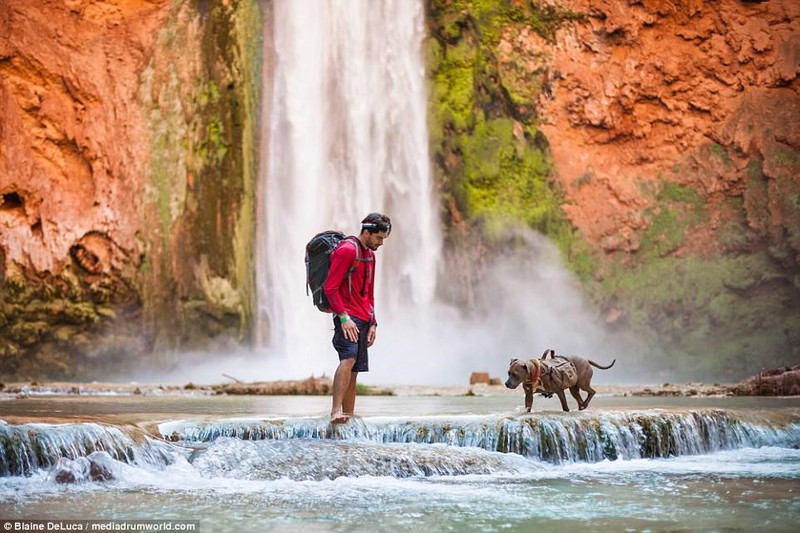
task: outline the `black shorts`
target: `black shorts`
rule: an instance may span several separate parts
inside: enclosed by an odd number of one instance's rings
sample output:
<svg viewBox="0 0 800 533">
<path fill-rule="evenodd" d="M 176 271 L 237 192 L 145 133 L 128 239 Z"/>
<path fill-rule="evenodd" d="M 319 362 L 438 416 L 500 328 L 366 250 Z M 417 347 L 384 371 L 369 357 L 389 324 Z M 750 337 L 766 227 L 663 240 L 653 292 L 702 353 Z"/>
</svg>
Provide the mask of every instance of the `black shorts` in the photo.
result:
<svg viewBox="0 0 800 533">
<path fill-rule="evenodd" d="M 370 323 L 351 316 L 350 319 L 358 326 L 359 332 L 359 337 L 357 342 L 350 341 L 345 336 L 338 316 L 334 316 L 334 332 L 332 343 L 339 356 L 340 361 L 345 359 L 354 358 L 356 359 L 352 372 L 366 372 L 369 370 L 368 365 L 368 354 L 367 341 Z"/>
</svg>

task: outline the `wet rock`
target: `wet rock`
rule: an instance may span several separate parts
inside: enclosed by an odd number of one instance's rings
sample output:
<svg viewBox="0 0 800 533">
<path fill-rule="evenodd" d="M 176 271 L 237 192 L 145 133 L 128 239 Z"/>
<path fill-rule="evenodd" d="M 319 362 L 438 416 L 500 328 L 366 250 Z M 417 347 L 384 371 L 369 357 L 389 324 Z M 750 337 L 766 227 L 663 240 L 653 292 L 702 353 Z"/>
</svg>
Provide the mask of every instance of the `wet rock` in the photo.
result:
<svg viewBox="0 0 800 533">
<path fill-rule="evenodd" d="M 93 452 L 88 458 L 90 463 L 89 468 L 89 478 L 93 481 L 97 481 L 101 482 L 115 479 L 113 468 L 114 466 L 114 459 L 106 452 Z"/>
<path fill-rule="evenodd" d="M 64 458 L 60 459 L 55 468 L 52 475 L 56 483 L 67 484 L 83 481 L 87 478 L 89 470 L 89 463 L 88 459 L 82 457 L 73 460 Z"/>
<path fill-rule="evenodd" d="M 74 459 L 60 458 L 51 475 L 56 482 L 62 484 L 68 484 L 86 481 L 96 481 L 101 482 L 115 479 L 113 465 L 115 460 L 106 452 L 95 452 L 86 457 L 81 457 Z"/>
<path fill-rule="evenodd" d="M 735 386 L 730 388 L 730 392 L 734 395 L 739 396 L 795 396 L 800 395 L 800 364 L 790 367 L 784 367 L 767 370 L 760 373 L 746 380 Z"/>
<path fill-rule="evenodd" d="M 490 382 L 490 378 L 489 373 L 485 372 L 472 372 L 470 379 L 470 386 L 479 383 L 484 383 L 488 384 Z"/>
<path fill-rule="evenodd" d="M 227 394 L 240 395 L 329 395 L 332 391 L 332 380 L 326 377 L 318 378 L 313 376 L 304 380 L 293 380 L 249 383 L 241 382 L 226 385 L 222 390 Z"/>
</svg>

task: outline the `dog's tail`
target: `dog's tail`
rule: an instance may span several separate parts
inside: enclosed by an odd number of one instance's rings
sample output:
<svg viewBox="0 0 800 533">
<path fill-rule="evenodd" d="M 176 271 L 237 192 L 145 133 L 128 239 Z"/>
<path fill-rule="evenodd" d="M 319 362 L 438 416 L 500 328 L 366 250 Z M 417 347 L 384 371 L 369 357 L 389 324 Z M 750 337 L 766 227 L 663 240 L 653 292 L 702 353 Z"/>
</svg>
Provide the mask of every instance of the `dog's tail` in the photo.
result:
<svg viewBox="0 0 800 533">
<path fill-rule="evenodd" d="M 605 366 L 600 365 L 592 360 L 588 360 L 589 364 L 597 368 L 602 369 L 610 369 L 615 364 L 616 360 L 615 358 L 609 365 Z"/>
</svg>

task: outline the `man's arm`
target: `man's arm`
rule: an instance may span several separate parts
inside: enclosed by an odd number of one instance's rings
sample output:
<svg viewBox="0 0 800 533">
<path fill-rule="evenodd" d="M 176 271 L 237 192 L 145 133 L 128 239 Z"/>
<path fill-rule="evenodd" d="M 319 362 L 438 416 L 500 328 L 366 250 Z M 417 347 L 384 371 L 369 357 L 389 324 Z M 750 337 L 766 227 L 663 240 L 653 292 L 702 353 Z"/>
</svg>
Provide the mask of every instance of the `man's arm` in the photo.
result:
<svg viewBox="0 0 800 533">
<path fill-rule="evenodd" d="M 377 322 L 375 308 L 374 290 L 375 284 L 375 280 L 377 268 L 377 260 L 374 253 L 372 253 L 372 278 L 371 282 L 369 286 L 368 296 L 370 305 L 371 315 L 370 325 L 377 326 Z"/>
<path fill-rule="evenodd" d="M 343 283 L 347 284 L 347 274 L 349 269 L 355 260 L 356 255 L 355 248 L 346 244 L 336 248 L 332 254 L 329 272 L 323 287 L 332 312 L 338 315 L 341 315 L 347 312 L 343 301 L 340 295 L 340 288 Z"/>
<path fill-rule="evenodd" d="M 348 271 L 355 260 L 356 256 L 356 249 L 352 246 L 345 245 L 337 247 L 331 257 L 331 266 L 325 283 L 323 288 L 330 304 L 331 311 L 339 316 L 340 321 L 343 332 L 346 338 L 353 342 L 358 341 L 359 331 L 355 323 L 350 319 L 340 294 L 340 288 L 342 284 L 346 282 Z"/>
<path fill-rule="evenodd" d="M 370 326 L 368 331 L 367 346 L 371 347 L 375 341 L 376 337 L 376 332 L 377 322 L 375 310 L 374 288 L 375 282 L 375 275 L 377 268 L 374 252 L 372 256 L 373 260 L 372 264 L 373 270 L 372 269 L 373 275 L 372 282 L 370 285 L 368 294 L 371 312 L 370 321 Z"/>
</svg>

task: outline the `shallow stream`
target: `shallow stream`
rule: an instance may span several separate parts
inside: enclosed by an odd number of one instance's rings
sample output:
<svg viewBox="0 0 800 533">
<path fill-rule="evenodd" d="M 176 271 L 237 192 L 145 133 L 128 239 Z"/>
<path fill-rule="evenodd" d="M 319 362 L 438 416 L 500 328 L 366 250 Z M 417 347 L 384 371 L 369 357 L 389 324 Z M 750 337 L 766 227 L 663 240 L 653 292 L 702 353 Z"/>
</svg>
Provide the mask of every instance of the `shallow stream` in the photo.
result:
<svg viewBox="0 0 800 533">
<path fill-rule="evenodd" d="M 342 426 L 330 427 L 326 415 L 329 397 L 53 396 L 0 400 L 0 494 L 0 519 L 78 520 L 187 520 L 204 531 L 794 531 L 800 514 L 800 401 L 788 398 L 668 398 L 596 397 L 588 411 L 561 413 L 556 399 L 536 399 L 532 415 L 518 412 L 522 397 L 359 397 L 359 417 Z"/>
</svg>

